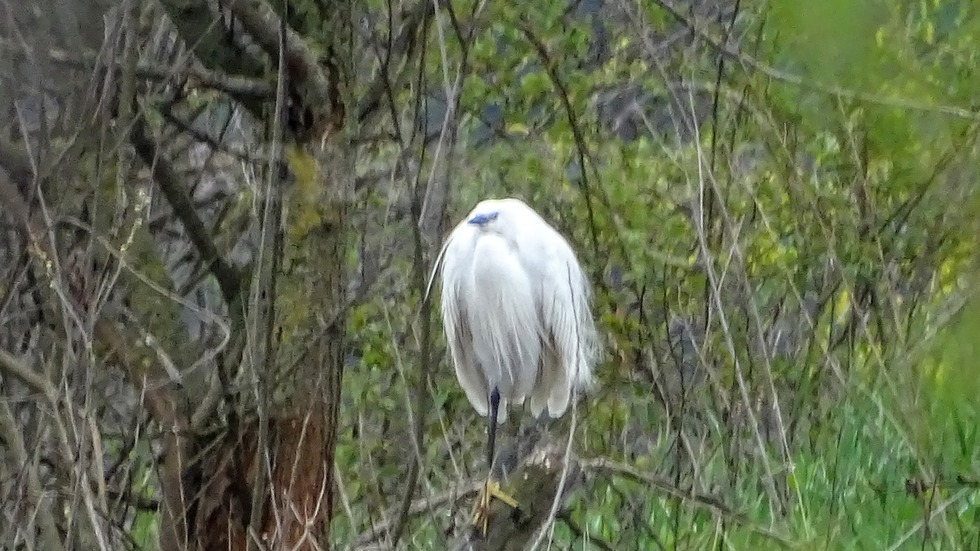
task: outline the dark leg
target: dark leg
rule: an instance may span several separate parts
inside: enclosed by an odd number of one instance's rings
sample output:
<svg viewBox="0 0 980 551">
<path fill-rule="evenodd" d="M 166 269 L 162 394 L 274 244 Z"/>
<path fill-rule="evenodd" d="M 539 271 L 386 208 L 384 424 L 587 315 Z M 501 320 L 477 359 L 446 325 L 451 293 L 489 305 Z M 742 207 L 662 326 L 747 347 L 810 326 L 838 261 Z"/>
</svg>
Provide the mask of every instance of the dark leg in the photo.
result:
<svg viewBox="0 0 980 551">
<path fill-rule="evenodd" d="M 517 501 L 501 491 L 499 484 L 493 477 L 493 470 L 495 455 L 495 444 L 500 397 L 498 389 L 494 387 L 490 394 L 490 410 L 488 420 L 487 461 L 487 480 L 474 506 L 473 524 L 479 528 L 485 537 L 488 527 L 489 515 L 492 499 L 496 498 L 514 509 L 518 507 Z"/>
<path fill-rule="evenodd" d="M 490 393 L 490 411 L 488 423 L 487 466 L 488 472 L 492 472 L 495 452 L 495 445 L 500 396 L 496 385 Z"/>
</svg>

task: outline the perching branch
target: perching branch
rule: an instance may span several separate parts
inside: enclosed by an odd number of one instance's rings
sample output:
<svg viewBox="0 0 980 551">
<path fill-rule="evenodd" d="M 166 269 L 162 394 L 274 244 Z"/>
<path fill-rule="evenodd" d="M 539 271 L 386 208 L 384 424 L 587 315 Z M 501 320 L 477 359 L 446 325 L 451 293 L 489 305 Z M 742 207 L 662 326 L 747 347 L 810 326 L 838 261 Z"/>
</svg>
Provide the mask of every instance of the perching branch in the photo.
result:
<svg viewBox="0 0 980 551">
<path fill-rule="evenodd" d="M 492 504 L 489 516 L 488 532 L 485 538 L 475 532 L 469 514 L 472 498 L 475 498 L 482 482 L 467 482 L 451 492 L 413 501 L 407 511 L 409 517 L 442 508 L 450 508 L 454 513 L 461 512 L 462 517 L 456 520 L 456 535 L 449 548 L 458 551 L 499 551 L 524 549 L 547 520 L 565 467 L 565 451 L 563 446 L 544 444 L 528 455 L 504 480 L 502 490 L 519 501 L 519 509 L 515 510 L 497 501 Z M 369 531 L 355 538 L 353 548 L 375 549 L 378 542 L 393 529 L 400 519 L 402 507 L 396 506 L 386 513 L 381 521 Z M 559 501 L 563 503 L 578 484 L 580 470 L 577 458 L 569 457 L 568 472 L 564 491 Z"/>
<path fill-rule="evenodd" d="M 497 500 L 491 504 L 487 534 L 483 538 L 468 521 L 463 526 L 463 533 L 459 534 L 450 547 L 457 551 L 517 551 L 525 548 L 549 519 L 549 515 L 556 500 L 561 504 L 565 502 L 580 480 L 580 468 L 578 459 L 571 455 L 566 455 L 564 446 L 545 445 L 528 455 L 527 459 L 510 474 L 503 485 L 503 491 L 516 499 L 520 507 L 513 509 Z M 561 496 L 556 495 L 562 485 L 563 474 L 567 463 L 567 475 Z"/>
</svg>

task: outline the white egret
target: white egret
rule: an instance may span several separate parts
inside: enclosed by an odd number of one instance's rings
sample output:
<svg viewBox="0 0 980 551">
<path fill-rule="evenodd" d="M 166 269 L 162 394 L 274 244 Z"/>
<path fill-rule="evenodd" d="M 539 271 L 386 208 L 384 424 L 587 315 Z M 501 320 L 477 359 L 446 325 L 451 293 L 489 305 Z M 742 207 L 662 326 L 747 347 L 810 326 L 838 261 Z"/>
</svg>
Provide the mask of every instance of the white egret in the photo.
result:
<svg viewBox="0 0 980 551">
<path fill-rule="evenodd" d="M 477 505 L 474 521 L 486 531 L 487 513 L 492 496 L 516 508 L 516 501 L 502 493 L 492 476 L 496 428 L 508 418 L 509 407 L 527 404 L 535 418 L 545 411 L 554 419 L 564 414 L 576 392 L 592 382 L 592 368 L 596 353 L 596 331 L 590 310 L 588 281 L 569 243 L 528 205 L 517 199 L 483 200 L 451 232 L 441 250 L 428 286 L 441 266 L 443 324 L 457 378 L 473 408 L 488 419 L 487 463 L 491 471 Z"/>
</svg>

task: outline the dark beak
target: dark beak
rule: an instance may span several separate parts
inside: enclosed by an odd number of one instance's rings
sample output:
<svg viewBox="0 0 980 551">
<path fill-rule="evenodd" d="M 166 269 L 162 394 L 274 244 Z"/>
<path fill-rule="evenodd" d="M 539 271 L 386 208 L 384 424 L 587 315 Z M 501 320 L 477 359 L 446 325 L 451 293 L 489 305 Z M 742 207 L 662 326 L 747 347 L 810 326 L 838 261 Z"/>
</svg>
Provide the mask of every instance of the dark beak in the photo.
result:
<svg viewBox="0 0 980 551">
<path fill-rule="evenodd" d="M 498 215 L 495 211 L 494 213 L 480 214 L 475 215 L 468 220 L 468 223 L 471 224 L 482 226 L 496 219 Z"/>
</svg>

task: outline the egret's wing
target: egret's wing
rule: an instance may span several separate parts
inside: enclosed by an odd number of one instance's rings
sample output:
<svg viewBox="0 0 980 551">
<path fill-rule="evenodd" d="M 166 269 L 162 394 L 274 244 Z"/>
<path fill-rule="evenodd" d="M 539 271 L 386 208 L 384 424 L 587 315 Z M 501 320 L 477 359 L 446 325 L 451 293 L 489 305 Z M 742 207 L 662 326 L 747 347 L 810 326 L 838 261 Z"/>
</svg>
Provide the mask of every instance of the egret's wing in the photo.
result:
<svg viewBox="0 0 980 551">
<path fill-rule="evenodd" d="M 464 272 L 463 266 L 471 260 L 471 251 L 466 250 L 466 244 L 454 239 L 455 231 L 449 238 L 440 255 L 442 262 L 442 299 L 441 310 L 447 342 L 458 380 L 472 406 L 480 415 L 485 416 L 489 411 L 487 381 L 478 364 L 473 352 L 473 335 L 467 310 L 468 306 L 461 292 Z"/>
<path fill-rule="evenodd" d="M 547 394 L 548 413 L 553 417 L 561 416 L 567 408 L 572 388 L 584 388 L 591 383 L 595 336 L 595 328 L 589 309 L 589 292 L 588 283 L 570 247 L 558 234 L 554 233 L 555 243 L 543 266 L 540 305 L 546 347 L 551 346 L 550 354 L 543 354 L 540 379 L 540 393 Z"/>
<path fill-rule="evenodd" d="M 461 308 L 458 293 L 453 290 L 449 294 L 444 291 L 443 296 L 443 313 L 446 335 L 457 378 L 469 401 L 479 415 L 486 416 L 489 411 L 487 384 L 485 377 L 478 367 L 476 359 L 472 354 L 472 348 L 473 336 L 465 313 Z"/>
</svg>

